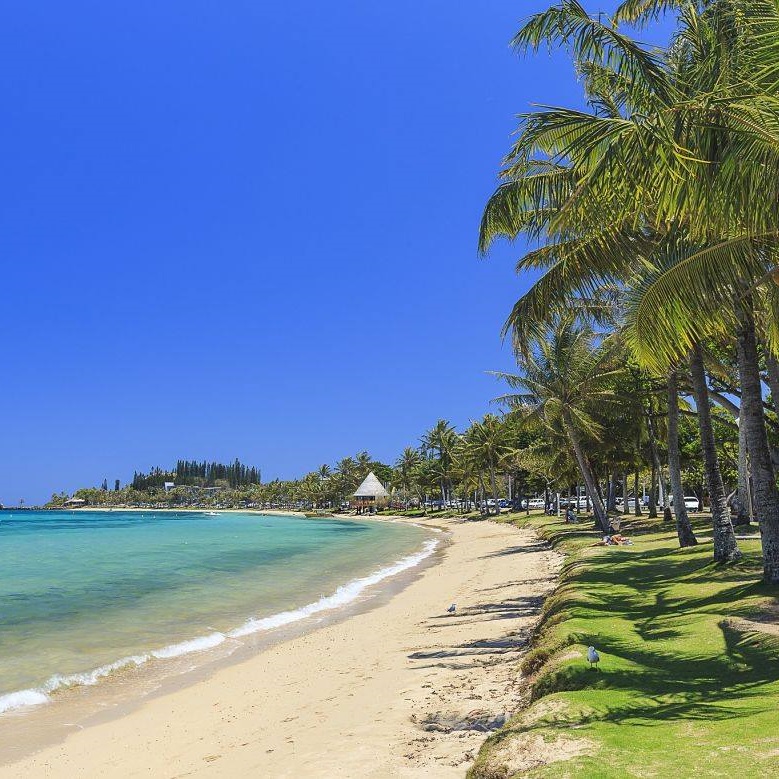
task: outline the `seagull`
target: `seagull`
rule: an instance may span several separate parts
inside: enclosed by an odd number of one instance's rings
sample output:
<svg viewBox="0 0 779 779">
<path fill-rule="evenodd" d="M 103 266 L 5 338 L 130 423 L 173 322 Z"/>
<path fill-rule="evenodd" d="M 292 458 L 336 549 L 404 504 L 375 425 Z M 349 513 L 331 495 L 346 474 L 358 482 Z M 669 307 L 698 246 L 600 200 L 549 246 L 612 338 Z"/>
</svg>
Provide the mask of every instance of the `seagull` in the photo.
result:
<svg viewBox="0 0 779 779">
<path fill-rule="evenodd" d="M 456 613 L 456 604 L 452 603 L 450 607 L 447 609 L 447 613 L 452 614 Z"/>
<path fill-rule="evenodd" d="M 591 668 L 594 667 L 597 669 L 600 661 L 600 655 L 593 646 L 590 646 L 587 651 L 587 658 Z"/>
</svg>

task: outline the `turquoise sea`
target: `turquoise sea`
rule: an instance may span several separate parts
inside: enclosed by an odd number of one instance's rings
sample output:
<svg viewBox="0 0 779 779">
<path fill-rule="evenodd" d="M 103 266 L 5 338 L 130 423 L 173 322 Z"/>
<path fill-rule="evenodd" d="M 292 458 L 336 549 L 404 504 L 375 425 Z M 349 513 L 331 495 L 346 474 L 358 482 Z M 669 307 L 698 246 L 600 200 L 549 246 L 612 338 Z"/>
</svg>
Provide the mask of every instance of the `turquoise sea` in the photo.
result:
<svg viewBox="0 0 779 779">
<path fill-rule="evenodd" d="M 94 685 L 119 670 L 195 653 L 343 607 L 361 596 L 370 586 L 419 564 L 436 547 L 430 533 L 417 527 L 383 522 L 297 519 L 290 517 L 231 513 L 47 512 L 0 512 L 0 712 L 45 703 L 60 690 L 78 685 Z"/>
</svg>

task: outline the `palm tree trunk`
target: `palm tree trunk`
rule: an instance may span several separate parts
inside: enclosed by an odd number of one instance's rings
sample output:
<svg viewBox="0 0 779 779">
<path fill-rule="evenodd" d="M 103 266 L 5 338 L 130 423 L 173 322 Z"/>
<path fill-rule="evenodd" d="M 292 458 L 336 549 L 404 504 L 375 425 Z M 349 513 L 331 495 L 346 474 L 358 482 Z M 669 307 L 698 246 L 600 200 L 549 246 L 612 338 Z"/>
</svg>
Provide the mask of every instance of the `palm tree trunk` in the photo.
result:
<svg viewBox="0 0 779 779">
<path fill-rule="evenodd" d="M 650 484 L 648 518 L 657 518 L 657 501 L 656 497 L 657 483 L 657 469 L 654 460 L 652 462 L 652 468 Z"/>
<path fill-rule="evenodd" d="M 634 475 L 634 516 L 639 517 L 643 516 L 640 500 L 639 502 L 640 477 L 639 468 L 636 468 Z"/>
<path fill-rule="evenodd" d="M 604 532 L 608 533 L 610 529 L 608 516 L 599 495 L 596 483 L 596 479 L 589 461 L 584 452 L 578 432 L 569 419 L 565 419 L 566 432 L 571 443 L 578 465 L 592 502 L 596 521 Z"/>
<path fill-rule="evenodd" d="M 622 483 L 623 501 L 623 514 L 628 514 L 628 487 L 629 481 L 627 469 L 626 469 L 623 475 Z"/>
<path fill-rule="evenodd" d="M 742 526 L 748 526 L 752 522 L 753 514 L 747 445 L 746 426 L 742 420 L 741 415 L 739 418 L 738 479 L 736 494 L 732 500 L 732 508 L 735 514 L 735 525 Z"/>
<path fill-rule="evenodd" d="M 496 476 L 496 472 L 494 464 L 490 463 L 489 466 L 489 473 L 493 497 L 495 504 L 495 511 L 496 515 L 500 515 L 500 508 L 498 502 L 498 490 Z"/>
<path fill-rule="evenodd" d="M 660 495 L 663 506 L 663 521 L 669 523 L 673 520 L 673 516 L 671 506 L 671 491 L 667 487 L 665 480 L 664 468 L 661 461 L 659 470 L 658 479 Z"/>
<path fill-rule="evenodd" d="M 772 397 L 772 403 L 777 414 L 779 414 L 779 361 L 769 350 L 766 355 L 767 381 Z"/>
<path fill-rule="evenodd" d="M 487 493 L 486 486 L 484 480 L 483 474 L 480 470 L 479 475 L 479 481 L 481 492 L 481 498 L 484 509 L 488 516 L 490 512 L 487 503 Z M 480 505 L 480 514 L 482 510 Z"/>
<path fill-rule="evenodd" d="M 761 530 L 763 553 L 764 581 L 769 584 L 779 584 L 779 498 L 767 438 L 763 408 L 763 403 L 751 297 L 747 296 L 736 307 L 738 326 L 737 334 L 739 375 L 742 393 L 740 419 L 740 424 L 744 426 L 751 469 L 755 507 Z"/>
<path fill-rule="evenodd" d="M 691 355 L 690 362 L 693 391 L 697 408 L 707 486 L 710 498 L 713 521 L 714 558 L 716 562 L 724 563 L 740 559 L 741 553 L 737 545 L 730 517 L 719 464 L 712 422 L 703 356 L 700 346 L 696 344 Z"/>
<path fill-rule="evenodd" d="M 681 471 L 678 430 L 679 418 L 678 377 L 676 371 L 671 369 L 668 380 L 668 455 L 669 473 L 672 492 L 678 539 L 682 548 L 697 545 L 697 540 L 693 531 L 685 505 Z"/>
<path fill-rule="evenodd" d="M 617 478 L 616 473 L 611 473 L 609 477 L 607 489 L 607 506 L 606 504 L 607 511 L 616 511 L 616 480 Z"/>
<path fill-rule="evenodd" d="M 662 468 L 658 451 L 657 442 L 651 405 L 646 416 L 652 462 L 652 496 L 650 502 L 649 518 L 655 518 L 658 516 L 657 511 L 657 497 L 659 497 L 660 505 L 666 507 L 665 492 L 663 484 L 663 479 Z M 655 491 L 656 486 L 658 491 L 656 496 Z M 668 520 L 667 515 L 663 519 Z"/>
</svg>

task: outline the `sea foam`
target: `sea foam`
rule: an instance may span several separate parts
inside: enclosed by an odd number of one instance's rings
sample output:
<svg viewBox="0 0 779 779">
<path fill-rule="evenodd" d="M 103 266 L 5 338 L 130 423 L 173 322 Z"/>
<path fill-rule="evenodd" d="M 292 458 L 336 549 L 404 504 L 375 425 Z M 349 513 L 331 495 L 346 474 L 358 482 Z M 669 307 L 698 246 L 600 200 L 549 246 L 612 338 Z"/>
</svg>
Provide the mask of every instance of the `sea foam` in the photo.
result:
<svg viewBox="0 0 779 779">
<path fill-rule="evenodd" d="M 326 596 L 317 601 L 297 609 L 278 613 L 268 617 L 257 619 L 250 619 L 240 627 L 228 633 L 229 637 L 236 638 L 294 623 L 315 614 L 341 607 L 357 599 L 365 589 L 395 575 L 418 565 L 433 553 L 438 545 L 438 541 L 433 539 L 426 542 L 421 551 L 400 560 L 365 577 L 357 579 L 339 587 L 332 595 Z"/>
<path fill-rule="evenodd" d="M 61 689 L 77 686 L 92 686 L 111 674 L 126 668 L 139 667 L 153 659 L 165 660 L 214 648 L 230 639 L 236 639 L 259 632 L 275 629 L 307 618 L 315 614 L 339 608 L 356 600 L 367 588 L 416 566 L 433 554 L 439 542 L 433 539 L 427 541 L 421 550 L 371 574 L 338 587 L 334 593 L 297 609 L 281 612 L 267 617 L 249 619 L 241 626 L 227 633 L 216 632 L 160 648 L 144 654 L 129 656 L 86 672 L 67 675 L 53 675 L 41 688 L 22 690 L 0 696 L 0 714 L 16 709 L 41 705 L 50 701 L 50 695 Z"/>
<path fill-rule="evenodd" d="M 167 646 L 152 652 L 151 656 L 160 659 L 167 659 L 213 648 L 223 643 L 226 639 L 225 635 L 219 632 L 215 632 L 211 634 L 175 644 Z"/>
<path fill-rule="evenodd" d="M 48 702 L 50 698 L 42 692 L 34 689 L 28 689 L 15 692 L 0 696 L 0 713 L 23 707 L 30 707 L 40 705 Z"/>
</svg>

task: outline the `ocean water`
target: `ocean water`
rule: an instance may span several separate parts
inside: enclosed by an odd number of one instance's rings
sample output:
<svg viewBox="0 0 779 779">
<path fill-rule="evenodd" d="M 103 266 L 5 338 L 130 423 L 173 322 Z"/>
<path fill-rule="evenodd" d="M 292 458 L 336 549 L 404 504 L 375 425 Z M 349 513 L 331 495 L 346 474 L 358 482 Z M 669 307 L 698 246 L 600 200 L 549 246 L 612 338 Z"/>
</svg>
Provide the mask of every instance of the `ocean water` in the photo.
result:
<svg viewBox="0 0 779 779">
<path fill-rule="evenodd" d="M 359 598 L 374 585 L 416 565 L 432 553 L 436 543 L 429 532 L 416 527 L 385 522 L 313 520 L 251 514 L 118 512 L 46 512 L 0 512 L 0 712 L 47 703 L 60 690 L 94 683 L 121 670 L 199 652 L 339 608 Z"/>
</svg>

